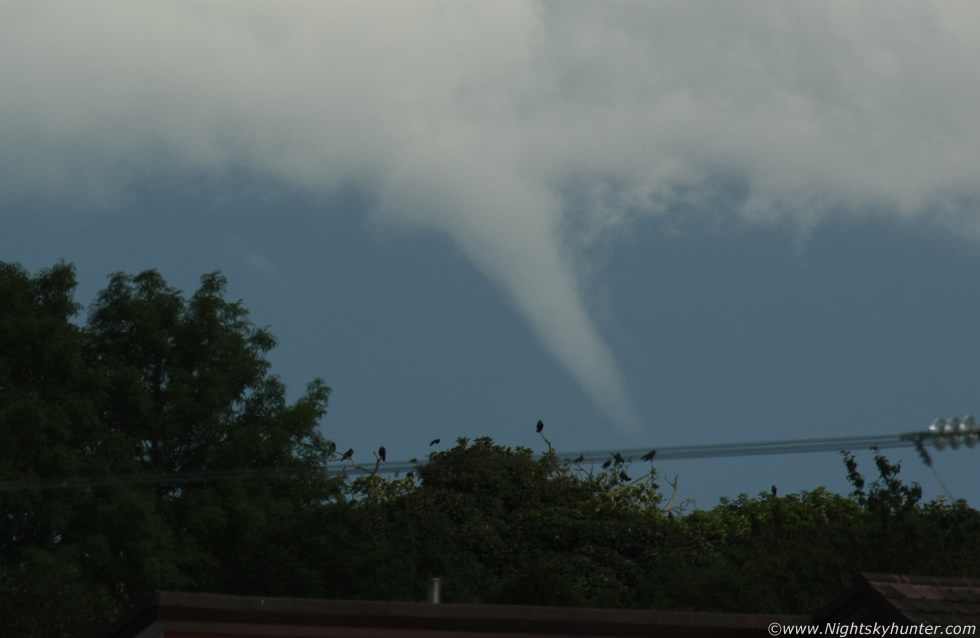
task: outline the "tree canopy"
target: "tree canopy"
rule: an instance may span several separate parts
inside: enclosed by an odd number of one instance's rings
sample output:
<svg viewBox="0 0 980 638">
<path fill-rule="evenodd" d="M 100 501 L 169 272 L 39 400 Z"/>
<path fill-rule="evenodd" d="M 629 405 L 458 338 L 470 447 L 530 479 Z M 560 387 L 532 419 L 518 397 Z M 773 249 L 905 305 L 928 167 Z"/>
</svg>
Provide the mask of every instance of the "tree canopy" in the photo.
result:
<svg viewBox="0 0 980 638">
<path fill-rule="evenodd" d="M 319 432 L 331 390 L 317 378 L 294 403 L 264 357 L 276 343 L 269 331 L 252 325 L 242 303 L 225 300 L 225 279 L 218 273 L 203 275 L 199 289 L 187 298 L 154 271 L 114 275 L 80 322 L 74 268 L 62 263 L 32 275 L 16 264 L 0 265 L 0 635 L 51 637 L 90 634 L 148 591 L 159 589 L 273 596 L 421 600 L 430 575 L 443 578 L 445 601 L 774 613 L 811 613 L 849 586 L 859 571 L 980 577 L 980 513 L 963 502 L 921 501 L 921 489 L 898 480 L 900 467 L 876 454 L 877 479 L 867 484 L 852 456 L 844 455 L 844 468 L 855 490 L 846 496 L 818 488 L 798 494 L 739 495 L 710 510 L 690 511 L 665 495 L 652 453 L 637 461 L 617 455 L 596 466 L 558 458 L 548 441 L 544 455 L 478 438 L 429 455 L 407 476 L 383 476 L 374 468 L 337 472 L 353 463 Z"/>
<path fill-rule="evenodd" d="M 9 486 L 0 495 L 3 511 L 0 534 L 0 614 L 19 635 L 77 635 L 78 627 L 103 624 L 149 589 L 172 589 L 300 594 L 315 589 L 323 574 L 310 573 L 301 544 L 293 543 L 322 503 L 340 496 L 339 486 L 322 472 L 333 449 L 319 432 L 319 421 L 326 411 L 329 389 L 316 379 L 299 400 L 289 405 L 283 383 L 270 373 L 265 354 L 276 344 L 269 332 L 252 325 L 242 304 L 224 300 L 225 279 L 216 273 L 202 276 L 200 289 L 187 300 L 152 270 L 135 276 L 114 274 L 92 307 L 84 327 L 74 322 L 81 307 L 72 299 L 76 284 L 73 267 L 61 263 L 32 277 L 17 265 L 0 264 L 0 473 Z M 186 482 L 193 476 L 223 476 L 226 480 Z M 285 476 L 262 474 L 268 467 Z"/>
</svg>

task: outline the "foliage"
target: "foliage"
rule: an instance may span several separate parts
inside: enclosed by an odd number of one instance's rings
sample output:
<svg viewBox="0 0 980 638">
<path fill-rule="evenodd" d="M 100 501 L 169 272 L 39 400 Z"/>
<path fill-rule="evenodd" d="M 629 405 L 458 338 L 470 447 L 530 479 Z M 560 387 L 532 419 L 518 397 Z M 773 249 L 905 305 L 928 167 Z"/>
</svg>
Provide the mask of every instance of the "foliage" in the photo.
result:
<svg viewBox="0 0 980 638">
<path fill-rule="evenodd" d="M 855 530 L 861 530 L 862 509 L 853 501 L 821 489 L 776 498 L 766 493 L 755 500 L 743 495 L 734 500 L 723 499 L 721 504 L 711 511 L 694 513 L 683 521 L 692 537 L 703 539 L 699 544 L 707 553 L 699 565 L 682 574 L 688 581 L 682 589 L 685 597 L 691 597 L 699 582 L 714 579 L 717 585 L 703 595 L 706 608 L 729 611 L 739 609 L 770 613 L 788 610 L 814 610 L 827 601 L 827 596 L 844 590 L 854 579 L 856 565 L 860 564 L 864 549 L 860 537 L 855 537 Z"/>
<path fill-rule="evenodd" d="M 634 590 L 641 565 L 664 515 L 657 507 L 661 497 L 652 486 L 655 471 L 627 486 L 612 472 L 593 473 L 561 462 L 553 452 L 536 459 L 529 448 L 505 448 L 484 437 L 471 442 L 461 438 L 454 448 L 433 454 L 417 470 L 417 480 L 397 479 L 387 482 L 374 475 L 353 484 L 361 498 L 354 507 L 371 520 L 371 546 L 360 549 L 365 553 L 402 541 L 398 558 L 412 557 L 408 569 L 416 573 L 414 579 L 401 579 L 398 589 L 408 599 L 420 597 L 427 576 L 437 574 L 453 586 L 446 589 L 446 601 L 613 606 Z M 389 578 L 373 569 L 372 582 L 387 583 Z M 383 564 L 384 557 L 394 553 L 383 549 L 372 565 Z M 395 577 L 405 573 L 406 561 L 399 559 Z"/>
<path fill-rule="evenodd" d="M 963 502 L 922 501 L 921 487 L 899 480 L 900 467 L 875 453 L 876 480 L 867 484 L 852 455 L 844 454 L 844 467 L 854 491 L 846 497 L 819 488 L 799 494 L 728 498 L 711 510 L 687 512 L 671 498 L 665 500 L 654 463 L 615 456 L 595 465 L 560 459 L 550 445 L 544 455 L 479 438 L 432 454 L 408 476 L 382 477 L 378 464 L 355 476 L 333 471 L 341 455 L 318 431 L 331 391 L 318 379 L 292 404 L 265 357 L 276 342 L 267 329 L 254 327 L 241 303 L 225 300 L 225 281 L 218 273 L 202 276 L 200 288 L 187 299 L 155 272 L 113 275 L 80 325 L 73 268 L 62 263 L 32 276 L 16 265 L 0 264 L 0 565 L 0 634 L 42 638 L 90 634 L 147 591 L 161 589 L 273 596 L 421 600 L 429 576 L 441 576 L 445 601 L 744 612 L 811 613 L 849 586 L 859 571 L 980 577 L 980 513 Z"/>
<path fill-rule="evenodd" d="M 0 492 L 0 612 L 9 634 L 49 636 L 78 635 L 79 629 L 107 622 L 149 589 L 173 589 L 297 595 L 316 590 L 324 576 L 305 560 L 303 543 L 314 506 L 339 497 L 339 485 L 322 472 L 333 449 L 317 430 L 330 390 L 316 379 L 296 403 L 286 402 L 284 385 L 270 373 L 264 354 L 275 345 L 270 333 L 252 326 L 242 305 L 224 300 L 225 279 L 215 273 L 202 277 L 200 289 L 187 301 L 153 270 L 134 276 L 115 274 L 90 311 L 87 326 L 75 325 L 74 270 L 63 263 L 32 277 L 16 265 L 0 264 L 0 476 L 17 487 Z M 52 592 L 68 589 L 54 613 L 36 614 L 51 605 Z M 289 477 L 260 475 L 271 467 Z M 186 483 L 186 476 L 221 478 Z"/>
</svg>

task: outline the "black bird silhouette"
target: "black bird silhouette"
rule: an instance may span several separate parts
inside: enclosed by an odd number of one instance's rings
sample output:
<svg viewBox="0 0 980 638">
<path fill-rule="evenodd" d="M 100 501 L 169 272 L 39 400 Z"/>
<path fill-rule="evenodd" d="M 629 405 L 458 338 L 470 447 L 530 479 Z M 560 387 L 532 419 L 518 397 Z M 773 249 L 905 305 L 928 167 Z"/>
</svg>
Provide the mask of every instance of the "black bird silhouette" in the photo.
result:
<svg viewBox="0 0 980 638">
<path fill-rule="evenodd" d="M 432 440 L 429 445 L 432 446 L 440 443 L 440 439 L 437 438 L 437 439 Z"/>
<path fill-rule="evenodd" d="M 602 465 L 603 469 L 605 469 L 609 468 L 612 463 L 612 460 L 606 460 Z"/>
<path fill-rule="evenodd" d="M 583 456 L 585 455 L 579 455 L 573 462 L 577 464 L 583 462 L 585 457 Z"/>
<path fill-rule="evenodd" d="M 643 461 L 652 461 L 656 454 L 656 449 L 652 450 L 642 457 L 641 457 Z"/>
<path fill-rule="evenodd" d="M 626 462 L 625 461 L 625 460 L 619 452 L 618 452 L 613 453 L 613 454 L 616 465 L 620 465 Z"/>
<path fill-rule="evenodd" d="M 353 452 L 353 448 L 349 448 L 347 452 L 344 453 L 341 460 L 344 461 L 348 460 L 352 460 L 354 451 Z"/>
<path fill-rule="evenodd" d="M 620 472 L 619 477 L 622 481 L 627 482 L 631 481 L 632 479 L 626 474 L 625 470 Z"/>
<path fill-rule="evenodd" d="M 542 420 L 538 420 L 536 428 L 536 432 L 539 433 L 543 432 L 544 425 Z"/>
<path fill-rule="evenodd" d="M 777 496 L 777 489 L 775 485 L 772 485 L 771 490 L 772 494 L 774 497 Z"/>
<path fill-rule="evenodd" d="M 382 462 L 386 461 L 386 448 L 383 446 L 381 446 L 378 451 L 378 455 L 380 459 Z"/>
</svg>

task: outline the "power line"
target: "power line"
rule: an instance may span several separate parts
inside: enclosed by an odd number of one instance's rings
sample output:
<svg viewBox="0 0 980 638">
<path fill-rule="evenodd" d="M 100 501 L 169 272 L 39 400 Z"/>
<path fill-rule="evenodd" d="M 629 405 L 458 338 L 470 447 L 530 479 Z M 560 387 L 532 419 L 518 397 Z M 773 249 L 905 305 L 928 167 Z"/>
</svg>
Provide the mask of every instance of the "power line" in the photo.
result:
<svg viewBox="0 0 980 638">
<path fill-rule="evenodd" d="M 426 462 L 413 460 L 377 464 L 374 469 L 333 460 L 322 474 L 312 474 L 307 470 L 287 467 L 245 468 L 233 470 L 166 473 L 148 473 L 94 477 L 73 477 L 42 479 L 35 478 L 0 481 L 0 492 L 39 491 L 134 485 L 177 485 L 260 478 L 277 479 L 301 477 L 321 477 L 407 474 Z M 717 458 L 762 455 L 780 455 L 876 448 L 887 449 L 906 447 L 920 447 L 925 444 L 934 444 L 933 432 L 896 435 L 855 436 L 811 439 L 662 447 L 656 449 L 655 461 Z M 584 451 L 556 454 L 564 462 L 581 466 L 602 462 L 619 455 L 628 460 L 637 459 L 650 452 L 652 448 L 637 448 L 628 450 Z M 539 459 L 546 455 L 538 454 L 531 458 Z"/>
<path fill-rule="evenodd" d="M 868 449 L 874 446 L 880 449 L 914 446 L 913 442 L 901 439 L 901 435 L 882 435 L 878 436 L 857 436 L 815 439 L 772 441 L 764 442 L 666 447 L 657 449 L 656 459 L 695 459 L 780 454 L 790 454 L 835 451 L 847 449 Z M 641 455 L 650 449 L 635 449 L 621 452 L 624 456 Z M 590 455 L 586 455 L 586 460 L 591 460 Z"/>
</svg>

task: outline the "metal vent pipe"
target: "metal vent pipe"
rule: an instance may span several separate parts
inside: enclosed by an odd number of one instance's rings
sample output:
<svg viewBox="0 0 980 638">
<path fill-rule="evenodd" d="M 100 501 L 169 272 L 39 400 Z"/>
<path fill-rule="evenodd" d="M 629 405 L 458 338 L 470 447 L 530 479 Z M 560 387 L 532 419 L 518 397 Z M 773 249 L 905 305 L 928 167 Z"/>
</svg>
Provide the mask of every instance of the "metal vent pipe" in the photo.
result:
<svg viewBox="0 0 980 638">
<path fill-rule="evenodd" d="M 427 600 L 429 604 L 439 604 L 441 597 L 441 579 L 438 577 L 429 577 Z"/>
</svg>

